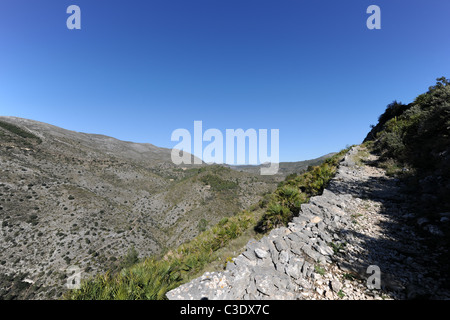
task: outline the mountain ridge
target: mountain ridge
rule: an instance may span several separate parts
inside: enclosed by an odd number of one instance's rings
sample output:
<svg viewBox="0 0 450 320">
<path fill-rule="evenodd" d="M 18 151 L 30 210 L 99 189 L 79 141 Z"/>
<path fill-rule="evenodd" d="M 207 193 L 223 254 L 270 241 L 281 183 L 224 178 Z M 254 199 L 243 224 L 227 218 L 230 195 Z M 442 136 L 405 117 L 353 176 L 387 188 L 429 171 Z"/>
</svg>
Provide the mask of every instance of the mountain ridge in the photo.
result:
<svg viewBox="0 0 450 320">
<path fill-rule="evenodd" d="M 338 152 L 332 152 L 317 158 L 307 160 L 297 161 L 283 162 L 279 162 L 279 167 L 277 175 L 286 176 L 293 173 L 300 173 L 307 170 L 308 166 L 313 166 L 318 165 L 328 158 L 332 157 L 334 155 Z M 259 173 L 261 168 L 267 165 L 266 163 L 256 165 L 233 165 L 225 164 L 224 166 L 228 167 L 234 170 L 252 173 Z"/>
</svg>

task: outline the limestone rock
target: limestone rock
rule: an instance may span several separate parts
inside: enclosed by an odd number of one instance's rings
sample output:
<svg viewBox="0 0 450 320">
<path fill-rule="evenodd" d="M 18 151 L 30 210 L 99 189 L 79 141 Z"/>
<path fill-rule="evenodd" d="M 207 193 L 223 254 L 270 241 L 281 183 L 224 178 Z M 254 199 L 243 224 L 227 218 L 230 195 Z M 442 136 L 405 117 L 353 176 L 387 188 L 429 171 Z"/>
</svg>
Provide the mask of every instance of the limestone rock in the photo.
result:
<svg viewBox="0 0 450 320">
<path fill-rule="evenodd" d="M 316 224 L 322 221 L 322 220 L 319 216 L 315 216 L 309 220 L 311 221 L 309 222 Z"/>
</svg>

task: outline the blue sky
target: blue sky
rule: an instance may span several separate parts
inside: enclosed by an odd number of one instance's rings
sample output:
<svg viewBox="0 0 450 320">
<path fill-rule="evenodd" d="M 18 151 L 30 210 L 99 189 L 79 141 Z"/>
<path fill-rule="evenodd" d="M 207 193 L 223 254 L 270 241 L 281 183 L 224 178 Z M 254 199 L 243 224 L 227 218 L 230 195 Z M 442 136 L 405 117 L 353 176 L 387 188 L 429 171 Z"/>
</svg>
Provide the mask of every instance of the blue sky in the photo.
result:
<svg viewBox="0 0 450 320">
<path fill-rule="evenodd" d="M 169 140 L 174 129 L 185 128 L 193 132 L 193 120 L 203 120 L 203 129 L 216 128 L 225 133 L 225 129 L 280 129 L 280 161 L 294 161 L 314 158 L 352 144 L 360 143 L 387 105 L 394 100 L 408 103 L 434 83 L 440 76 L 450 77 L 449 1 L 363 0 L 163 0 L 131 1 L 101 0 L 39 1 L 1 0 L 0 5 L 0 115 L 17 116 L 42 121 L 75 131 L 104 134 L 123 140 L 150 143 L 171 149 L 176 143 Z M 81 8 L 81 30 L 67 30 L 67 7 L 73 3 Z M 373 3 L 381 8 L 381 30 L 368 30 L 366 8 Z"/>
</svg>

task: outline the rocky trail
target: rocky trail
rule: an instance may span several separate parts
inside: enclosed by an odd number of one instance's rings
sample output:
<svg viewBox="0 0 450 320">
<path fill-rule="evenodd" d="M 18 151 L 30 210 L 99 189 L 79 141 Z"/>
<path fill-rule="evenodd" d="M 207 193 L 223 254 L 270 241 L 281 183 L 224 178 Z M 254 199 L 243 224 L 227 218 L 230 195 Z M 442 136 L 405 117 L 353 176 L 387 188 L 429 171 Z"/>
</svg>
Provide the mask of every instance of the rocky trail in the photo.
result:
<svg viewBox="0 0 450 320">
<path fill-rule="evenodd" d="M 410 211 L 408 195 L 402 191 L 401 180 L 386 176 L 385 171 L 372 165 L 376 157 L 358 146 L 352 148 L 340 164 L 336 174 L 321 196 L 312 197 L 308 203 L 302 205 L 300 213 L 288 226 L 275 229 L 258 241 L 252 240 L 248 242 L 243 252 L 229 263 L 224 271 L 207 273 L 167 293 L 169 300 L 184 299 L 257 300 L 262 299 L 348 299 L 352 300 L 387 299 L 449 299 L 448 276 L 438 262 L 439 256 L 449 255 L 446 247 L 428 247 L 428 237 L 441 237 L 441 231 L 434 225 L 421 225 Z"/>
</svg>

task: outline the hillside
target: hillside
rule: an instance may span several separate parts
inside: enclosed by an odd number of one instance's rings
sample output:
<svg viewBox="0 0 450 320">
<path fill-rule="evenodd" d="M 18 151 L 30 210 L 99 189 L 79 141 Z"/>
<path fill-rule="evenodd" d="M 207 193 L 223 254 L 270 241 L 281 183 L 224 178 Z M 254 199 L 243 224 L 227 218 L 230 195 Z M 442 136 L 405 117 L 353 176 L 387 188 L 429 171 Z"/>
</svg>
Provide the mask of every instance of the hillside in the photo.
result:
<svg viewBox="0 0 450 320">
<path fill-rule="evenodd" d="M 417 202 L 412 204 L 418 215 L 431 220 L 440 220 L 439 213 L 450 211 L 450 150 L 450 81 L 445 78 L 439 78 L 434 86 L 429 87 L 428 91 L 420 95 L 412 102 L 406 105 L 396 101 L 387 106 L 386 110 L 379 118 L 379 122 L 368 134 L 364 141 L 370 145 L 372 150 L 380 156 L 380 165 L 387 169 L 389 174 L 397 176 L 406 182 L 409 187 L 409 191 L 417 196 Z"/>
<path fill-rule="evenodd" d="M 407 105 L 394 101 L 379 118 L 379 122 L 368 134 L 362 145 L 353 147 L 339 164 L 336 174 L 327 185 L 322 194 L 310 198 L 307 204 L 289 206 L 286 199 L 294 199 L 294 194 L 305 189 L 294 179 L 287 180 L 283 185 L 294 187 L 284 191 L 285 197 L 269 208 L 266 216 L 284 220 L 284 226 L 273 229 L 259 240 L 250 240 L 240 254 L 229 260 L 224 271 L 219 269 L 208 272 L 166 293 L 169 299 L 301 299 L 337 300 L 341 299 L 376 300 L 395 299 L 450 299 L 449 261 L 450 229 L 449 199 L 450 189 L 450 81 L 440 77 L 434 86 Z M 313 179 L 319 182 L 321 175 Z"/>
<path fill-rule="evenodd" d="M 449 277 L 441 263 L 442 257 L 448 255 L 448 247 L 435 247 L 435 234 L 422 232 L 416 226 L 408 204 L 414 196 L 405 194 L 404 185 L 399 179 L 387 176 L 385 170 L 376 167 L 378 157 L 370 153 L 365 145 L 353 147 L 339 164 L 336 174 L 321 194 L 310 198 L 308 203 L 301 204 L 299 213 L 286 225 L 273 229 L 258 240 L 252 239 L 245 245 L 240 254 L 229 260 L 224 268 L 203 273 L 196 278 L 168 292 L 167 297 L 172 300 L 386 300 L 412 299 L 450 299 Z"/>
<path fill-rule="evenodd" d="M 165 299 L 167 292 L 186 282 L 205 271 L 210 270 L 222 269 L 235 255 L 241 252 L 249 238 L 253 237 L 260 238 L 266 233 L 273 229 L 286 224 L 297 214 L 301 205 L 307 202 L 309 198 L 320 193 L 335 173 L 338 164 L 347 150 L 344 150 L 327 159 L 319 166 L 309 167 L 307 171 L 298 175 L 289 175 L 283 182 L 279 183 L 277 188 L 274 192 L 266 194 L 259 202 L 257 206 L 252 206 L 251 210 L 244 210 L 229 218 L 225 218 L 190 241 L 172 249 L 163 255 L 148 257 L 124 269 L 118 274 L 100 274 L 94 278 L 83 281 L 80 289 L 68 291 L 65 298 L 70 299 L 92 300 L 103 299 Z"/>
<path fill-rule="evenodd" d="M 361 145 L 313 160 L 281 164 L 281 175 L 259 176 L 259 166 L 235 166 L 203 165 L 178 167 L 170 163 L 170 151 L 150 145 L 119 141 L 109 137 L 72 132 L 30 120 L 0 117 L 0 150 L 1 172 L 0 189 L 1 245 L 1 294 L 7 298 L 29 298 L 60 297 L 66 280 L 63 270 L 70 265 L 82 266 L 83 272 L 82 289 L 66 291 L 65 299 L 224 299 L 410 299 L 417 298 L 446 299 L 450 297 L 449 283 L 450 207 L 450 81 L 441 77 L 434 86 L 407 105 L 394 101 L 379 118 Z M 367 288 L 367 267 L 376 265 L 382 270 L 380 288 Z"/>
<path fill-rule="evenodd" d="M 290 174 L 298 174 L 307 171 L 309 166 L 316 166 L 321 164 L 322 162 L 336 154 L 336 152 L 333 152 L 320 157 L 315 159 L 301 161 L 291 162 L 280 162 L 278 171 L 276 175 L 284 177 L 288 176 Z M 224 165 L 232 169 L 243 172 L 247 172 L 257 174 L 259 174 L 262 165 Z"/>
<path fill-rule="evenodd" d="M 129 253 L 138 257 L 150 256 L 190 240 L 203 230 L 259 201 L 262 195 L 274 190 L 280 178 L 238 172 L 218 165 L 176 166 L 171 162 L 169 149 L 160 148 L 153 145 L 128 142 L 101 135 L 74 132 L 36 121 L 12 117 L 0 117 L 0 296 L 5 299 L 14 298 L 22 299 L 57 298 L 64 291 L 67 275 L 65 271 L 68 266 L 77 265 L 82 268 L 85 277 L 109 270 L 121 269 Z"/>
</svg>

